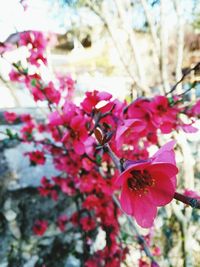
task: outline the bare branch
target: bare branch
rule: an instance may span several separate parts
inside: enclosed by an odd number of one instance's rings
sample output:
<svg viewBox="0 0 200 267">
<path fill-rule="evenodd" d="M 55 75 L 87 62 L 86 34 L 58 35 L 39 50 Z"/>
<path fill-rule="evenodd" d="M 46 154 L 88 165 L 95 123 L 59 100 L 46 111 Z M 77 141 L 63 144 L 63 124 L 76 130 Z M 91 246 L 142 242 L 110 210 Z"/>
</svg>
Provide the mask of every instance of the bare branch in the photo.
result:
<svg viewBox="0 0 200 267">
<path fill-rule="evenodd" d="M 183 60 L 184 42 L 184 24 L 182 12 L 182 2 L 177 0 L 173 0 L 174 5 L 177 15 L 177 52 L 176 71 L 176 82 L 180 80 L 182 75 L 182 64 Z M 182 92 L 182 86 L 180 82 L 177 87 L 177 92 L 180 93 Z"/>
<path fill-rule="evenodd" d="M 165 0 L 161 0 L 160 3 L 160 67 L 161 75 L 163 90 L 166 93 L 170 89 L 169 85 L 168 74 L 168 45 L 167 47 L 168 42 L 167 31 L 166 27 L 165 14 L 165 5 L 167 1 Z"/>
<path fill-rule="evenodd" d="M 144 69 L 142 65 L 142 63 L 139 53 L 135 36 L 134 30 L 131 26 L 131 24 L 128 20 L 127 22 L 127 15 L 125 11 L 125 8 L 123 4 L 122 0 L 114 0 L 119 16 L 120 19 L 124 29 L 127 34 L 128 38 L 128 42 L 132 52 L 133 56 L 135 60 L 135 64 L 137 69 L 138 76 L 141 83 L 148 91 L 144 92 L 145 93 L 150 93 L 150 91 L 148 87 L 146 85 Z"/>
<path fill-rule="evenodd" d="M 166 95 L 170 94 L 175 90 L 176 90 L 177 87 L 186 77 L 187 76 L 193 71 L 194 71 L 200 68 L 200 62 L 199 62 L 192 68 L 191 68 L 184 72 L 184 73 L 181 78 L 171 89 L 171 90 L 166 93 Z"/>
<path fill-rule="evenodd" d="M 130 68 L 130 64 L 125 61 L 124 59 L 123 52 L 119 46 L 118 41 L 115 36 L 115 34 L 111 24 L 107 16 L 98 10 L 97 7 L 88 0 L 87 3 L 88 8 L 92 11 L 100 18 L 109 34 L 119 56 L 119 58 L 125 70 L 129 76 L 132 80 L 133 81 L 133 85 L 135 85 L 143 92 L 145 92 L 149 90 L 149 88 L 143 85 Z"/>
<path fill-rule="evenodd" d="M 132 218 L 126 214 L 125 214 L 129 223 L 129 224 L 136 235 L 139 243 L 144 251 L 147 257 L 148 257 L 151 259 L 152 263 L 157 264 L 147 245 L 145 240 L 144 239 L 140 234 Z M 118 158 L 107 143 L 106 145 L 105 143 L 104 148 L 109 155 L 112 159 L 114 163 L 116 168 L 121 171 L 122 171 L 122 166 L 119 158 Z M 115 195 L 112 196 L 114 202 L 115 202 L 118 207 L 122 210 L 119 202 Z"/>
<path fill-rule="evenodd" d="M 192 207 L 193 208 L 200 209 L 200 200 L 198 200 L 198 199 L 186 196 L 177 192 L 176 192 L 174 196 L 174 200 L 175 199 L 183 203 Z"/>
<path fill-rule="evenodd" d="M 155 49 L 154 52 L 155 55 L 158 59 L 159 61 L 160 49 L 160 43 L 159 39 L 157 35 L 156 29 L 152 18 L 153 18 L 153 16 L 150 8 L 146 0 L 140 0 L 141 3 L 143 7 L 146 17 L 146 18 L 148 22 L 151 34 Z"/>
<path fill-rule="evenodd" d="M 151 259 L 152 263 L 157 264 L 153 256 L 150 251 L 148 246 L 145 240 L 140 234 L 133 220 L 130 216 L 126 215 L 128 221 L 131 228 L 135 233 L 137 237 L 139 243 L 142 247 L 142 248 L 144 251 L 147 257 Z M 112 197 L 114 202 L 115 202 L 117 206 L 121 209 L 121 206 L 118 200 L 114 194 Z"/>
</svg>

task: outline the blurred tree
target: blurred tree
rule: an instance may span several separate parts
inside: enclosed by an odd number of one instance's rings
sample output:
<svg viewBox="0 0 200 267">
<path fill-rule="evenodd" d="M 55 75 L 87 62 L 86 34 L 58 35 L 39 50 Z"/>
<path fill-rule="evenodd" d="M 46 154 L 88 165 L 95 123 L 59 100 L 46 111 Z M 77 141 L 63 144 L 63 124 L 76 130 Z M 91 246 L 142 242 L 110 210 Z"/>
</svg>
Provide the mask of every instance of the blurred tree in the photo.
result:
<svg viewBox="0 0 200 267">
<path fill-rule="evenodd" d="M 85 10 L 96 15 L 101 21 L 104 28 L 111 38 L 114 48 L 117 52 L 122 65 L 126 73 L 132 81 L 131 90 L 134 89 L 134 95 L 146 95 L 150 94 L 152 88 L 158 88 L 163 92 L 168 92 L 172 83 L 179 80 L 182 75 L 182 67 L 184 59 L 184 27 L 187 17 L 191 17 L 190 11 L 184 11 L 187 6 L 187 1 L 178 1 L 172 0 L 168 1 L 160 0 L 155 1 L 151 0 L 124 0 L 126 1 L 116 0 L 109 1 L 103 0 L 82 0 L 72 1 L 59 0 L 60 6 L 67 6 L 74 9 L 77 16 Z M 79 30 L 78 38 L 82 44 L 84 44 L 84 41 L 87 36 L 90 36 L 92 46 L 92 37 L 96 23 L 89 15 L 87 21 L 79 18 L 72 26 L 76 31 L 76 37 Z M 144 58 L 144 53 L 141 49 L 141 40 L 139 33 L 143 34 L 144 38 L 150 34 L 152 40 L 149 44 L 148 51 Z M 80 40 L 81 32 L 85 25 L 91 25 L 91 31 L 85 33 L 85 36 Z M 173 16 L 174 30 L 169 32 L 169 15 Z M 171 42 L 176 34 L 177 43 L 173 42 L 173 49 L 170 50 Z M 198 1 L 193 0 L 189 5 L 193 8 Z M 176 89 L 181 93 L 182 87 L 181 82 Z M 120 32 L 123 33 L 123 38 L 120 38 Z M 171 14 L 169 14 L 169 8 L 170 6 Z M 154 68 L 149 67 L 151 64 Z M 89 47 L 88 43 L 86 46 Z"/>
</svg>

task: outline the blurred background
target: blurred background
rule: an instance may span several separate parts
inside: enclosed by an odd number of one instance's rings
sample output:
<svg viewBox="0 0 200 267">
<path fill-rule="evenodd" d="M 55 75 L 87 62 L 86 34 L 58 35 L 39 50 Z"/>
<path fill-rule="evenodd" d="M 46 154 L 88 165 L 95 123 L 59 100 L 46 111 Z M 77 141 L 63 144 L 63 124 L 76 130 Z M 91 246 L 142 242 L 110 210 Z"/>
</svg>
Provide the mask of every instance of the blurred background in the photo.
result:
<svg viewBox="0 0 200 267">
<path fill-rule="evenodd" d="M 172 85 L 176 83 L 188 69 L 192 67 L 199 61 L 200 41 L 200 2 L 196 0 L 149 1 L 145 0 L 135 1 L 128 0 L 122 1 L 117 0 L 105 1 L 84 1 L 46 0 L 24 1 L 10 0 L 3 3 L 0 12 L 0 41 L 16 42 L 18 33 L 29 30 L 44 31 L 51 39 L 48 50 L 48 63 L 52 72 L 70 74 L 77 82 L 77 95 L 81 94 L 87 90 L 108 90 L 121 99 L 128 96 L 149 95 L 156 92 L 164 93 L 168 91 Z M 17 90 L 10 92 L 8 75 L 10 66 L 4 59 L 0 60 L 1 89 L 4 93 L 0 100 L 0 107 L 29 106 L 35 104 L 27 99 L 27 94 Z M 179 93 L 195 83 L 196 90 L 191 90 L 190 95 L 194 98 L 200 94 L 199 82 L 199 70 L 195 69 L 177 89 Z M 7 60 L 16 61 L 22 60 L 26 53 L 22 48 L 7 52 L 5 56 Z"/>
<path fill-rule="evenodd" d="M 5 52 L 0 58 L 0 132 L 4 131 L 8 126 L 2 118 L 2 113 L 6 111 L 29 112 L 38 120 L 44 119 L 45 102 L 34 102 L 28 90 L 21 85 L 10 81 L 11 62 L 26 61 L 27 51 L 25 47 L 17 47 L 20 33 L 31 30 L 43 32 L 49 39 L 47 51 L 48 68 L 41 66 L 41 72 L 44 80 L 54 80 L 55 75 L 71 77 L 75 82 L 75 92 L 74 101 L 79 104 L 86 91 L 94 89 L 111 92 L 117 99 L 130 101 L 141 96 L 146 96 L 150 97 L 157 94 L 167 94 L 185 74 L 185 79 L 176 86 L 176 93 L 182 95 L 189 104 L 195 102 L 200 96 L 200 69 L 197 65 L 200 61 L 200 0 L 69 0 L 0 0 L 0 51 L 3 43 L 12 44 L 15 48 Z M 29 166 L 29 161 L 23 158 L 23 153 L 34 147 L 22 144 L 8 143 L 3 142 L 0 146 L 0 177 L 1 189 L 0 236 L 2 241 L 0 245 L 0 267 L 34 267 L 40 255 L 48 250 L 47 255 L 52 255 L 52 263 L 58 260 L 57 252 L 62 251 L 62 247 L 59 242 L 55 243 L 55 228 L 50 227 L 46 236 L 39 241 L 34 236 L 29 240 L 22 241 L 27 234 L 31 232 L 31 223 L 36 213 L 38 216 L 41 203 L 35 187 L 39 185 L 41 176 L 57 174 L 53 168 L 51 159 L 48 159 L 44 169 Z M 156 222 L 153 247 L 163 266 L 186 267 L 200 267 L 200 219 L 199 212 L 190 208 L 184 208 L 182 204 L 174 202 L 170 207 L 161 210 Z M 178 142 L 177 161 L 181 167 L 179 183 L 179 189 L 188 188 L 200 192 L 200 134 L 175 133 L 174 136 Z M 138 254 L 138 246 L 130 246 L 134 256 L 127 259 L 127 266 L 137 266 Z M 78 267 L 79 265 L 75 257 L 69 256 L 62 267 Z M 42 209 L 47 211 L 55 208 L 52 203 L 45 201 Z M 150 233 L 140 229 L 141 233 L 145 235 Z M 13 125 L 14 130 L 19 129 L 18 125 Z M 198 120 L 194 126 L 200 128 Z M 26 234 L 23 232 L 27 224 Z M 57 207 L 58 212 L 63 207 Z M 157 248 L 161 247 L 162 253 Z"/>
</svg>

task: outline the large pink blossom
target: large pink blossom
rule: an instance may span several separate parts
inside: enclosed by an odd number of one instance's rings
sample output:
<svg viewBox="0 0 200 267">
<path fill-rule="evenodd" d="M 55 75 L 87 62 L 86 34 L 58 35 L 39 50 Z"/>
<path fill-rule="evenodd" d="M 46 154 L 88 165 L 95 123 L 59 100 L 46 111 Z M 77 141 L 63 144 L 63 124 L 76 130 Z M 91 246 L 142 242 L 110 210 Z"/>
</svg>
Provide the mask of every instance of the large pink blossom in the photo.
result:
<svg viewBox="0 0 200 267">
<path fill-rule="evenodd" d="M 121 174 L 116 180 L 116 185 L 122 186 L 122 190 L 120 200 L 122 209 L 128 214 L 134 216 L 138 224 L 143 227 L 147 228 L 152 226 L 157 213 L 157 207 L 166 205 L 172 200 L 175 192 L 176 186 L 176 176 L 178 170 L 175 164 L 174 151 L 173 152 L 174 141 L 170 141 L 170 142 L 166 144 L 160 149 L 157 152 L 154 156 L 147 160 L 135 161 L 127 161 L 125 164 L 125 170 Z"/>
</svg>

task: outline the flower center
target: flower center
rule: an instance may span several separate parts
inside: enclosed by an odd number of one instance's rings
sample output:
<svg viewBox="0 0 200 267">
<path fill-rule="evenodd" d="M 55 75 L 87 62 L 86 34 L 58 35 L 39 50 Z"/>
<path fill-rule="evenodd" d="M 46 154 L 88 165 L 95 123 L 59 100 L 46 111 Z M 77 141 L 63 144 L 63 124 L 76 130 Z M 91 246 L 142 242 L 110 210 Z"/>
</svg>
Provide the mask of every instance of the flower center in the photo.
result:
<svg viewBox="0 0 200 267">
<path fill-rule="evenodd" d="M 128 188 L 132 191 L 139 191 L 148 192 L 147 187 L 149 187 L 154 186 L 155 182 L 154 178 L 153 180 L 149 172 L 145 170 L 141 171 L 142 170 L 134 170 L 130 172 L 131 176 L 131 177 L 128 178 L 127 181 Z"/>
<path fill-rule="evenodd" d="M 158 111 L 160 111 L 160 113 L 164 113 L 168 111 L 167 110 L 163 105 L 158 105 L 157 108 Z"/>
</svg>

